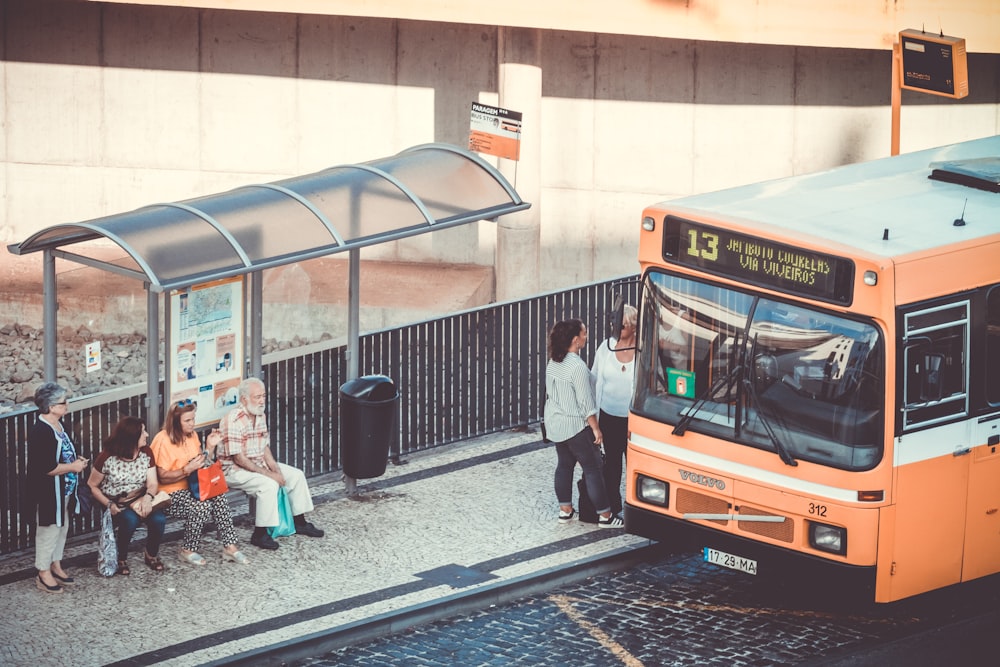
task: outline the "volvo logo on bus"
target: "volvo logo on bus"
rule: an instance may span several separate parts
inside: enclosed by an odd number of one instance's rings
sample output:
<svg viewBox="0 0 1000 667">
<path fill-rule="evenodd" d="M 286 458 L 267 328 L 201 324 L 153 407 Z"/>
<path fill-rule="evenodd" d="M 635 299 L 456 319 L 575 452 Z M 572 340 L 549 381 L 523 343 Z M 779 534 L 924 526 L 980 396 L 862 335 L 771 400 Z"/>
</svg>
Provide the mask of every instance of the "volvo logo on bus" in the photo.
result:
<svg viewBox="0 0 1000 667">
<path fill-rule="evenodd" d="M 709 477 L 681 469 L 678 469 L 682 480 L 691 482 L 708 487 L 714 487 L 723 490 L 727 487 L 723 480 Z"/>
</svg>

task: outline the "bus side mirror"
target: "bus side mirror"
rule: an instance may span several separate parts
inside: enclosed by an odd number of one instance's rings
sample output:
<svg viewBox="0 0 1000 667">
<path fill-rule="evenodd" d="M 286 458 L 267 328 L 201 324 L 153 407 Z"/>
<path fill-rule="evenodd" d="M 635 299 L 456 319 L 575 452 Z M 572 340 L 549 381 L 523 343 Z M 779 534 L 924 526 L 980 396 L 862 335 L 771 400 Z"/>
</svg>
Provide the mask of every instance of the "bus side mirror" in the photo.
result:
<svg viewBox="0 0 1000 667">
<path fill-rule="evenodd" d="M 614 298 L 613 307 L 610 320 L 611 336 L 615 338 L 616 340 L 620 338 L 623 325 L 624 310 L 625 300 L 624 296 L 619 294 Z"/>
</svg>

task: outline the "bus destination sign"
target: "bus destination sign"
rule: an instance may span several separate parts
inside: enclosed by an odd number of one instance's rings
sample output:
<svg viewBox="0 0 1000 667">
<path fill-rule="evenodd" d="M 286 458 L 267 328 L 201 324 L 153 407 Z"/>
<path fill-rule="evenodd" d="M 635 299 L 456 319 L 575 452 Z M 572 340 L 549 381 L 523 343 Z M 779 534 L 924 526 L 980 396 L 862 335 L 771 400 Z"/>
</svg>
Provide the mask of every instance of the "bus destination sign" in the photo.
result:
<svg viewBox="0 0 1000 667">
<path fill-rule="evenodd" d="M 853 300 L 854 263 L 849 259 L 796 247 L 771 240 L 669 216 L 665 220 L 664 259 L 679 264 L 696 267 L 706 272 L 789 293 L 848 306 Z"/>
</svg>

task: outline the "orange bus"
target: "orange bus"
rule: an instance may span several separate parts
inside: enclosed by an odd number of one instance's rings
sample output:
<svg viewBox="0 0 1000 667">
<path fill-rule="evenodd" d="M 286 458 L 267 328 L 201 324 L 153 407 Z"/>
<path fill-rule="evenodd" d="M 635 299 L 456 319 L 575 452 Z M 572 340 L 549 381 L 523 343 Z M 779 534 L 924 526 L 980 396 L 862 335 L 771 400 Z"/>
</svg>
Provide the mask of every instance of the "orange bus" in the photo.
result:
<svg viewBox="0 0 1000 667">
<path fill-rule="evenodd" d="M 877 602 L 887 602 L 1000 572 L 1000 136 L 665 202 L 644 209 L 638 257 L 642 268 L 635 387 L 629 423 L 625 519 L 628 532 L 658 541 L 697 545 L 706 561 L 755 575 L 801 573 L 817 583 L 859 588 Z"/>
</svg>

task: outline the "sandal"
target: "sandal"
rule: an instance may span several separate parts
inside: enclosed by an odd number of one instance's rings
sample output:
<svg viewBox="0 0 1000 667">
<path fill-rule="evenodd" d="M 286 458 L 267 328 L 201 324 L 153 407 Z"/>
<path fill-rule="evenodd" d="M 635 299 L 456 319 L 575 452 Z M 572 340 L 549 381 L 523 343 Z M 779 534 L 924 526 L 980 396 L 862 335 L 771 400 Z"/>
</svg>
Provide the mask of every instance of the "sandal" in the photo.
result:
<svg viewBox="0 0 1000 667">
<path fill-rule="evenodd" d="M 117 574 L 125 576 L 130 576 L 130 570 L 125 560 L 119 560 L 118 565 Z"/>
<path fill-rule="evenodd" d="M 207 564 L 207 561 L 201 555 L 196 552 L 189 552 L 187 553 L 181 552 L 180 559 L 185 562 L 194 565 L 203 566 Z"/>
<path fill-rule="evenodd" d="M 165 567 L 161 560 L 156 556 L 150 556 L 144 553 L 144 561 L 147 567 L 154 571 L 159 572 L 164 572 Z"/>
</svg>

